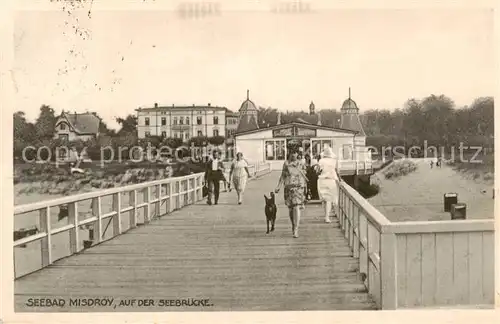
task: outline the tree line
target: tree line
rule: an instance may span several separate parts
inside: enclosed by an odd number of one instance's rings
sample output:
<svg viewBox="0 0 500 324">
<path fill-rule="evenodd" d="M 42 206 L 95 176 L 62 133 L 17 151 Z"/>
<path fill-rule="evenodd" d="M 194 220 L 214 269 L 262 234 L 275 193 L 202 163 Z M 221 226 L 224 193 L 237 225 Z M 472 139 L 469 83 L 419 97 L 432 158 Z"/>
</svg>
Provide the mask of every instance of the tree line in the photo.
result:
<svg viewBox="0 0 500 324">
<path fill-rule="evenodd" d="M 378 147 L 387 146 L 421 146 L 425 144 L 449 148 L 453 146 L 457 147 L 462 143 L 466 146 L 480 146 L 493 150 L 494 120 L 494 101 L 492 97 L 481 97 L 474 100 L 470 106 L 457 107 L 451 99 L 443 95 L 431 95 L 422 99 L 410 99 L 400 108 L 392 110 L 371 109 L 360 112 L 360 118 L 367 137 L 367 145 Z M 209 144 L 217 146 L 224 144 L 224 137 L 192 137 L 185 144 L 181 138 L 164 138 L 153 136 L 146 139 L 137 139 L 137 117 L 133 115 L 117 118 L 120 129 L 116 131 L 108 128 L 105 122 L 96 114 L 100 121 L 98 137 L 88 142 L 76 141 L 66 143 L 54 137 L 57 118 L 54 109 L 47 105 L 42 105 L 37 119 L 33 123 L 27 121 L 23 111 L 13 113 L 14 133 L 14 157 L 18 159 L 22 158 L 22 150 L 28 146 L 54 148 L 63 145 L 71 145 L 78 149 L 85 147 L 91 159 L 100 158 L 101 147 L 127 147 L 140 146 L 145 148 L 149 145 L 156 147 L 160 145 L 168 146 L 174 149 L 183 145 L 200 147 Z M 261 127 L 277 125 L 279 109 L 259 107 L 258 122 Z M 340 127 L 340 109 L 323 109 L 318 111 L 323 125 Z M 281 123 L 287 123 L 308 116 L 307 111 L 281 111 Z"/>
<path fill-rule="evenodd" d="M 49 148 L 39 152 L 38 158 L 44 160 L 56 158 L 56 148 L 64 147 L 75 148 L 79 154 L 84 149 L 90 159 L 99 160 L 104 152 L 104 158 L 109 160 L 110 150 L 100 151 L 103 147 L 112 148 L 117 154 L 121 154 L 120 159 L 125 160 L 130 157 L 130 152 L 122 148 L 142 147 L 143 148 L 164 146 L 176 149 L 182 146 L 197 147 L 208 145 L 220 146 L 225 142 L 225 138 L 221 136 L 208 137 L 202 136 L 194 137 L 185 142 L 179 138 L 164 138 L 160 136 L 151 136 L 146 139 L 139 139 L 137 135 L 137 116 L 130 114 L 123 118 L 119 117 L 115 120 L 121 127 L 118 131 L 108 128 L 105 122 L 95 113 L 99 120 L 99 136 L 88 141 L 78 140 L 68 141 L 55 137 L 55 126 L 59 116 L 56 116 L 54 109 L 47 105 L 41 105 L 38 118 L 33 122 L 28 122 L 23 111 L 13 113 L 13 124 L 14 140 L 13 151 L 15 160 L 23 160 L 23 150 L 27 147 L 33 147 L 37 149 L 42 147 Z M 37 158 L 35 150 L 25 150 L 25 158 L 29 160 Z M 115 153 L 114 157 L 119 158 Z"/>
<path fill-rule="evenodd" d="M 442 95 L 431 95 L 422 99 L 409 99 L 402 107 L 393 110 L 379 109 L 371 109 L 360 112 L 360 119 L 367 137 L 367 145 L 378 147 L 383 146 L 423 146 L 425 141 L 429 145 L 439 146 L 447 148 L 458 147 L 462 142 L 464 146 L 481 146 L 493 150 L 494 120 L 494 97 L 481 97 L 474 100 L 470 106 L 458 107 L 449 97 Z M 317 112 L 321 115 L 322 124 L 327 126 L 340 127 L 341 111 L 336 109 L 324 109 Z M 260 107 L 258 117 L 258 124 L 264 126 L 277 124 L 278 110 L 270 107 L 266 108 Z M 309 113 L 305 111 L 281 112 L 281 123 L 287 123 L 300 118 L 305 118 Z"/>
</svg>

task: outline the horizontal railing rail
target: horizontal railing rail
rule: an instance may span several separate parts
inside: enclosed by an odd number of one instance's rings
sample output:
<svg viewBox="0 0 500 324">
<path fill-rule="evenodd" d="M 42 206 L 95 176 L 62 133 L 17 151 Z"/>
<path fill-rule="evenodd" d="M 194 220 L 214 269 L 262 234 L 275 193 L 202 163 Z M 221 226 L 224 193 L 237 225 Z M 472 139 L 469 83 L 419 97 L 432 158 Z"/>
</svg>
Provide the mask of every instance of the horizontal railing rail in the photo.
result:
<svg viewBox="0 0 500 324">
<path fill-rule="evenodd" d="M 494 251 L 494 219 L 477 220 L 419 221 L 395 223 L 390 221 L 355 190 L 342 180 L 339 190 L 339 220 L 341 228 L 354 256 L 359 259 L 359 271 L 369 293 L 381 309 L 392 309 L 414 307 L 431 307 L 454 304 L 468 305 L 473 304 L 481 305 L 494 303 Z M 456 273 L 460 268 L 460 275 L 451 276 L 449 272 Z M 473 264 L 475 271 L 470 270 Z"/>
<path fill-rule="evenodd" d="M 30 204 L 14 206 L 14 216 L 18 217 L 31 212 L 39 213 L 32 222 L 38 222 L 37 231 L 30 231 L 30 235 L 21 238 L 17 235 L 13 243 L 13 247 L 24 247 L 28 244 L 40 241 L 41 259 L 41 265 L 19 274 L 14 268 L 16 278 L 22 276 L 50 265 L 57 259 L 77 253 L 90 245 L 97 244 L 110 239 L 142 224 L 149 223 L 152 219 L 166 214 L 203 199 L 202 192 L 204 177 L 204 172 L 184 176 L 152 181 L 120 187 L 79 194 Z M 69 233 L 69 255 L 54 257 L 54 249 L 61 248 L 53 241 L 56 234 Z M 68 223 L 57 228 L 52 228 L 54 209 L 59 209 L 59 214 L 65 207 Z M 271 169 L 269 163 L 250 165 L 252 175 L 257 176 L 268 173 Z M 80 220 L 80 210 L 79 202 L 90 201 L 90 216 Z M 104 197 L 111 197 L 111 211 L 104 211 Z M 89 230 L 89 240 L 83 240 L 81 229 Z M 112 235 L 105 238 L 107 226 L 111 225 Z M 127 212 L 129 215 L 128 224 L 124 224 L 124 216 Z M 123 206 L 123 194 L 128 201 L 128 206 Z M 143 216 L 143 222 L 138 221 L 139 211 Z M 160 211 L 165 204 L 165 212 Z M 16 249 L 13 256 L 16 260 Z M 142 195 L 142 202 L 138 201 Z M 164 188 L 165 194 L 161 193 Z"/>
</svg>

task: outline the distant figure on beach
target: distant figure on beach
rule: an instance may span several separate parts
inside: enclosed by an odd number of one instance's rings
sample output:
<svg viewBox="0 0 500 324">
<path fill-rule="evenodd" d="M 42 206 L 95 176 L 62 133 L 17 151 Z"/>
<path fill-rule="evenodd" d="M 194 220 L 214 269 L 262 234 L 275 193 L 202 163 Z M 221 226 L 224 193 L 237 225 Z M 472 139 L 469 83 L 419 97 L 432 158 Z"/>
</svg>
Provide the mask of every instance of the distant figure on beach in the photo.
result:
<svg viewBox="0 0 500 324">
<path fill-rule="evenodd" d="M 430 167 L 432 170 L 434 163 L 434 162 L 432 159 L 430 162 Z"/>
</svg>

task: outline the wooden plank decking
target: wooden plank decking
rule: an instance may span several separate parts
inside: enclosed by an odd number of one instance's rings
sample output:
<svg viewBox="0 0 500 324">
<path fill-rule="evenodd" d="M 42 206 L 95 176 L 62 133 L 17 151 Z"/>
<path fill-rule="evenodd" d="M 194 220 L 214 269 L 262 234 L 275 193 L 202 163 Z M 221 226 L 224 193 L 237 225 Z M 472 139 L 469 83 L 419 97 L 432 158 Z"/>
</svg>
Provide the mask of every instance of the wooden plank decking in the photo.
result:
<svg viewBox="0 0 500 324">
<path fill-rule="evenodd" d="M 15 281 L 15 312 L 44 311 L 49 312 L 108 311 L 164 311 L 296 310 L 351 310 L 376 309 L 357 273 L 358 263 L 352 256 L 346 240 L 338 227 L 338 221 L 328 224 L 323 223 L 321 205 L 308 205 L 305 211 L 297 239 L 292 238 L 291 228 L 281 192 L 277 197 L 278 211 L 277 229 L 274 233 L 266 235 L 263 194 L 273 190 L 279 173 L 275 172 L 248 183 L 244 203 L 237 206 L 235 191 L 221 194 L 219 205 L 209 206 L 202 202 L 169 214 L 74 256 L 57 261 L 49 267 Z M 114 298 L 113 307 L 81 307 L 69 305 L 69 298 L 106 298 Z M 177 307 L 159 306 L 160 300 L 171 300 L 184 298 L 209 299 L 210 306 Z M 31 307 L 27 305 L 29 298 L 65 298 L 65 307 Z M 151 299 L 157 304 L 148 306 L 120 307 L 120 300 Z"/>
</svg>

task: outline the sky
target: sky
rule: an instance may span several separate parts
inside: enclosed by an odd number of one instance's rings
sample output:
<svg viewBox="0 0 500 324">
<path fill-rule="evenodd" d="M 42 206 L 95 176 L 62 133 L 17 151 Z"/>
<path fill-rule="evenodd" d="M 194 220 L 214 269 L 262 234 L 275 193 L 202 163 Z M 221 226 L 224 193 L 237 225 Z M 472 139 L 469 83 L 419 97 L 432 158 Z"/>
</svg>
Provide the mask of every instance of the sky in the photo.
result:
<svg viewBox="0 0 500 324">
<path fill-rule="evenodd" d="M 263 11 L 223 11 L 218 15 L 201 19 L 181 19 L 176 12 L 156 10 L 92 11 L 89 19 L 87 12 L 68 14 L 55 7 L 53 11 L 18 11 L 15 16 L 14 51 L 14 66 L 11 74 L 17 96 L 14 109 L 24 111 L 30 121 L 35 119 L 42 104 L 50 105 L 57 111 L 97 112 L 111 128 L 117 128 L 115 117 L 134 113 L 137 107 L 151 107 L 156 102 L 162 105 L 204 105 L 208 103 L 237 111 L 250 89 L 250 98 L 257 106 L 272 107 L 281 110 L 307 110 L 310 102 L 314 101 L 317 110 L 339 108 L 348 96 L 348 87 L 360 110 L 401 108 L 409 98 L 422 98 L 431 94 L 444 94 L 452 98 L 457 106 L 470 105 L 476 97 L 494 95 L 495 76 L 493 12 L 486 9 L 416 9 L 398 10 L 380 9 L 322 10 L 301 14 L 279 14 Z M 75 33 L 74 25 L 83 34 Z"/>
</svg>

